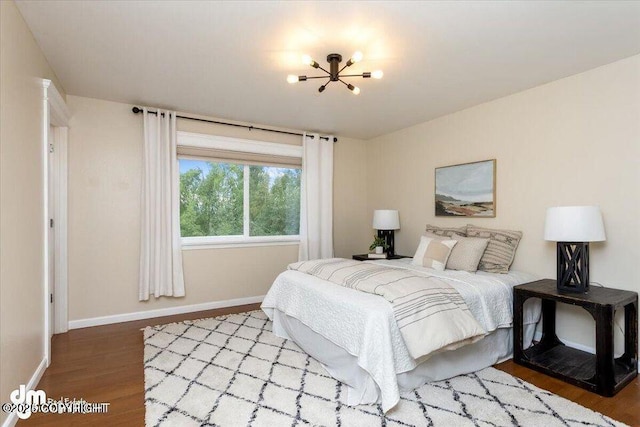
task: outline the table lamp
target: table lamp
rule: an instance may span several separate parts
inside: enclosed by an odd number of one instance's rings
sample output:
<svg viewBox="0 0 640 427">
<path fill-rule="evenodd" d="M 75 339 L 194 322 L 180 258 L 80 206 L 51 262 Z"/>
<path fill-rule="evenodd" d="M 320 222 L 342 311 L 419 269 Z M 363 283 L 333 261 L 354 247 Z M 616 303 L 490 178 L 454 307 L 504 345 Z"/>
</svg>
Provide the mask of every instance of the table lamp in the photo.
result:
<svg viewBox="0 0 640 427">
<path fill-rule="evenodd" d="M 605 241 L 606 239 L 602 216 L 598 206 L 567 206 L 565 207 L 552 207 L 547 209 L 545 225 L 544 240 L 557 242 L 557 287 L 558 291 L 581 293 L 587 292 L 589 288 L 589 242 Z"/>
<path fill-rule="evenodd" d="M 378 237 L 384 238 L 388 247 L 387 252 L 389 257 L 394 256 L 394 230 L 400 229 L 399 215 L 397 210 L 375 210 L 373 218 L 373 228 L 378 230 Z"/>
</svg>

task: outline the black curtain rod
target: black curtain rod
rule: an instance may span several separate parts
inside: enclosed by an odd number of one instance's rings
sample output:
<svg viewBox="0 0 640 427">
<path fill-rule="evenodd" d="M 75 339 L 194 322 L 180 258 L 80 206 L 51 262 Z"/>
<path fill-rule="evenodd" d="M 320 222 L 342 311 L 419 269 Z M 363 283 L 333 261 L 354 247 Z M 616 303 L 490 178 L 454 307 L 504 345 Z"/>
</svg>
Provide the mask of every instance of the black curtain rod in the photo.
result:
<svg viewBox="0 0 640 427">
<path fill-rule="evenodd" d="M 177 118 L 210 123 L 244 128 L 251 130 L 255 129 L 258 130 L 283 134 L 293 135 L 300 136 L 304 135 L 301 133 L 291 132 L 257 127 L 248 125 L 244 125 L 232 123 L 210 120 L 184 116 L 176 115 Z M 135 114 L 141 113 L 144 111 L 135 105 L 132 109 L 132 112 Z M 329 137 L 325 137 L 321 136 L 320 139 L 329 141 Z M 149 114 L 156 114 L 157 116 L 157 111 L 148 111 Z M 332 139 L 334 143 L 338 141 L 337 136 Z M 312 134 L 307 136 L 311 138 L 315 138 Z"/>
</svg>

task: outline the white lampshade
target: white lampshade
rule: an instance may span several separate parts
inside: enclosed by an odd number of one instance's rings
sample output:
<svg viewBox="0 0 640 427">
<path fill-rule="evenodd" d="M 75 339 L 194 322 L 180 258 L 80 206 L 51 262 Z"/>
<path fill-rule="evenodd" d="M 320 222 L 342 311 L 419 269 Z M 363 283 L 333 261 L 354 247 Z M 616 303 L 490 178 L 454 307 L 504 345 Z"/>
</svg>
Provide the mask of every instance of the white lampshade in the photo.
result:
<svg viewBox="0 0 640 427">
<path fill-rule="evenodd" d="M 397 210 L 375 210 L 373 218 L 373 228 L 379 230 L 393 230 L 400 229 L 399 215 Z"/>
<path fill-rule="evenodd" d="M 587 242 L 604 241 L 606 238 L 602 216 L 599 207 L 595 206 L 568 206 L 566 207 L 552 207 L 547 209 L 545 225 L 544 239 L 549 241 L 564 242 Z"/>
</svg>

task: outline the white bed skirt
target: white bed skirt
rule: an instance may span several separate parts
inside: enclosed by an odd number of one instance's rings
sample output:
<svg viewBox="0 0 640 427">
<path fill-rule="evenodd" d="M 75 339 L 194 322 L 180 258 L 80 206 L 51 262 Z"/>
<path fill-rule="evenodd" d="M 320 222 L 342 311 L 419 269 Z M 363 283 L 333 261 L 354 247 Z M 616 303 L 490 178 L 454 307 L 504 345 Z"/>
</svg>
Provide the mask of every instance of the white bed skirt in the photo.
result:
<svg viewBox="0 0 640 427">
<path fill-rule="evenodd" d="M 311 329 L 300 321 L 276 309 L 262 308 L 273 322 L 273 333 L 280 337 L 292 340 L 307 353 L 322 364 L 331 376 L 347 385 L 347 405 L 353 405 L 375 403 L 380 400 L 380 391 L 371 375 L 358 364 L 358 358 Z M 477 342 L 452 351 L 447 351 L 433 356 L 410 371 L 397 374 L 398 385 L 401 391 L 410 391 L 428 382 L 438 381 L 479 370 L 510 358 L 513 352 L 513 341 L 512 328 L 501 328 L 496 330 Z M 535 329 L 535 323 L 524 325 L 524 343 L 526 349 L 531 343 Z"/>
</svg>

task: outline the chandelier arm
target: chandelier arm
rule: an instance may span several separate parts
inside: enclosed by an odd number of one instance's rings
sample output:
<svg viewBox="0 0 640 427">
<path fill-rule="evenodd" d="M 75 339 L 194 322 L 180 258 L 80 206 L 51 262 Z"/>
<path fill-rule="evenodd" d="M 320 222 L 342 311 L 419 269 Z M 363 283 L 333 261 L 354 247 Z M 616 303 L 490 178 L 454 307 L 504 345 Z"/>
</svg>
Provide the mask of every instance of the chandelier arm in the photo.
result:
<svg viewBox="0 0 640 427">
<path fill-rule="evenodd" d="M 331 83 L 331 79 L 329 79 L 325 84 L 319 87 L 318 91 L 321 93 L 323 92 L 328 84 Z"/>
<path fill-rule="evenodd" d="M 366 73 L 361 73 L 363 74 L 358 74 L 344 75 L 340 75 L 340 77 L 361 77 L 365 78 L 365 74 L 368 74 Z"/>
<path fill-rule="evenodd" d="M 307 76 L 307 80 L 314 79 L 324 79 L 328 77 L 326 76 Z"/>
<path fill-rule="evenodd" d="M 316 67 L 320 69 L 321 69 L 321 70 L 330 75 L 331 73 L 325 69 L 321 66 Z"/>
</svg>

